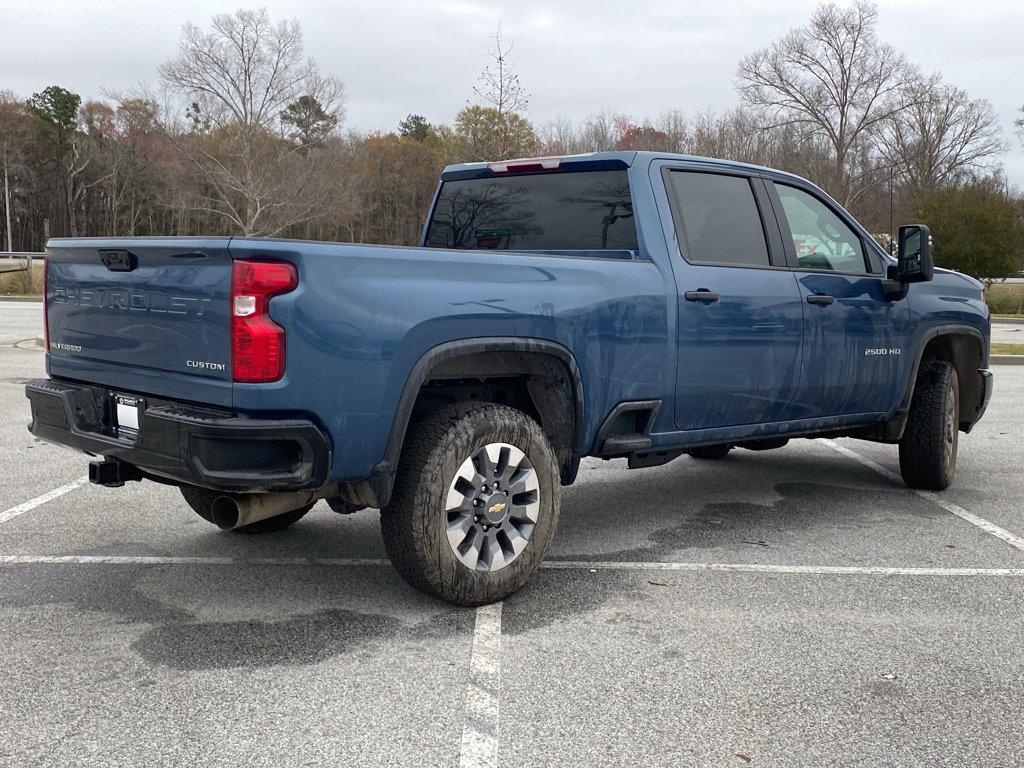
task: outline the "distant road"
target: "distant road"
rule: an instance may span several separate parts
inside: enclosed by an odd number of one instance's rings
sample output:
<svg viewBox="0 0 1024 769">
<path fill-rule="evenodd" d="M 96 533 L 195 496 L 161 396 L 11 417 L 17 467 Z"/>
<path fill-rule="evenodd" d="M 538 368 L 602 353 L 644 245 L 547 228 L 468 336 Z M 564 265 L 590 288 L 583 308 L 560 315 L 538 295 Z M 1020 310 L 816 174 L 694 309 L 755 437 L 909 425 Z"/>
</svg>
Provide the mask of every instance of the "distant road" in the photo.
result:
<svg viewBox="0 0 1024 769">
<path fill-rule="evenodd" d="M 43 333 L 43 325 L 42 304 L 38 302 L 0 301 L 0 346 L 7 346 L 26 339 L 42 337 Z"/>
</svg>

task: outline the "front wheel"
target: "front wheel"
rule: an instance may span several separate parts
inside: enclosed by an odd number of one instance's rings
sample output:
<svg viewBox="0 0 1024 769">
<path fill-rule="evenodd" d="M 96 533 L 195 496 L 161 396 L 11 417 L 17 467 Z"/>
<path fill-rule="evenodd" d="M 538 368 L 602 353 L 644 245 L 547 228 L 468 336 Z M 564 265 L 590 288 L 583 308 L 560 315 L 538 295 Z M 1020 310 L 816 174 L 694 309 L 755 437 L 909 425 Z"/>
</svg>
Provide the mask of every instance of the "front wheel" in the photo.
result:
<svg viewBox="0 0 1024 769">
<path fill-rule="evenodd" d="M 959 427 L 959 385 L 955 368 L 949 362 L 934 360 L 922 364 L 916 382 L 907 423 L 899 445 L 899 459 L 902 478 L 909 487 L 939 491 L 947 488 L 953 480 L 956 465 Z"/>
<path fill-rule="evenodd" d="M 331 510 L 339 514 L 346 515 L 350 515 L 365 509 L 365 507 L 346 501 L 343 497 L 339 496 L 326 497 L 326 501 Z"/>
<path fill-rule="evenodd" d="M 540 565 L 555 532 L 560 503 L 560 479 L 555 454 L 539 425 L 522 412 L 506 406 L 475 402 L 450 405 L 433 413 L 411 427 L 401 454 L 394 491 L 380 518 L 385 548 L 397 571 L 412 587 L 459 605 L 479 605 L 503 599 L 523 585 Z"/>
</svg>

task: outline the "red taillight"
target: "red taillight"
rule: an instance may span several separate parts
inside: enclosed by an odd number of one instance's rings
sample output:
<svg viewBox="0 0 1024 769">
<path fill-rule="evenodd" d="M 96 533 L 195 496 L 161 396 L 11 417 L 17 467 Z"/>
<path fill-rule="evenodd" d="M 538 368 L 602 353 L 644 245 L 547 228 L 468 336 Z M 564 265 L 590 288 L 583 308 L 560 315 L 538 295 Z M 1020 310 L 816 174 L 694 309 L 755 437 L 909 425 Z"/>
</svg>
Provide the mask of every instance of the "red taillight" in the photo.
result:
<svg viewBox="0 0 1024 769">
<path fill-rule="evenodd" d="M 562 160 L 562 156 L 551 156 L 547 157 L 530 158 L 493 162 L 488 164 L 487 168 L 493 173 L 550 171 L 558 169 Z"/>
<path fill-rule="evenodd" d="M 285 366 L 285 331 L 269 317 L 269 301 L 273 296 L 293 290 L 299 284 L 296 268 L 289 262 L 268 262 L 237 260 L 233 264 L 231 307 L 232 315 L 232 360 L 233 380 L 237 382 L 273 382 L 283 377 Z"/>
<path fill-rule="evenodd" d="M 44 346 L 46 351 L 49 352 L 48 307 L 49 303 L 48 292 L 48 263 L 44 260 L 43 264 L 44 280 L 43 303 L 44 327 Z"/>
</svg>

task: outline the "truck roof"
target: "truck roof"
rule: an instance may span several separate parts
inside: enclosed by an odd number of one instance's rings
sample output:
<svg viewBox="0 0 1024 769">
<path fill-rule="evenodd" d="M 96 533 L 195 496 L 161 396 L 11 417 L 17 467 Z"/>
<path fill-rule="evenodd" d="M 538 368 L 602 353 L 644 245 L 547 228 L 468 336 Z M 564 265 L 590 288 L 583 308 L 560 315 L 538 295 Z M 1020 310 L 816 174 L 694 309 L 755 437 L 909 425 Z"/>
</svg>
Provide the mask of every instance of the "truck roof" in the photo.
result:
<svg viewBox="0 0 1024 769">
<path fill-rule="evenodd" d="M 663 159 L 712 164 L 720 168 L 735 168 L 750 171 L 766 172 L 776 175 L 804 180 L 797 175 L 764 166 L 707 157 L 677 153 L 649 151 L 605 151 L 557 156 L 511 159 L 502 161 L 465 163 L 448 165 L 442 173 L 442 179 L 448 180 L 470 178 L 517 170 L 517 165 L 523 171 L 555 169 L 545 167 L 545 161 L 557 163 L 557 167 L 570 166 L 564 170 L 588 170 L 620 168 L 627 168 L 639 162 L 648 162 L 655 159 Z"/>
</svg>

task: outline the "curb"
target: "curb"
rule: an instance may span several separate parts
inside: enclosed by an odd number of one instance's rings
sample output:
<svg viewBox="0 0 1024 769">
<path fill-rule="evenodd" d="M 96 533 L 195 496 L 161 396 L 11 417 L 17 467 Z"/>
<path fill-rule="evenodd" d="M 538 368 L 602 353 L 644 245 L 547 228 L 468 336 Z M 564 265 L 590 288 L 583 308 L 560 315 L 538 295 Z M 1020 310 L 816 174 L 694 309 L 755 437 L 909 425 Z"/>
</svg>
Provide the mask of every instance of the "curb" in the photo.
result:
<svg viewBox="0 0 1024 769">
<path fill-rule="evenodd" d="M 1024 365 L 1024 355 L 991 355 L 989 361 L 990 365 Z"/>
<path fill-rule="evenodd" d="M 992 316 L 990 319 L 992 324 L 1020 325 L 1024 325 L 1024 317 L 1020 318 L 1003 318 Z"/>
<path fill-rule="evenodd" d="M 42 302 L 42 296 L 9 295 L 0 295 L 0 301 L 30 302 Z"/>
</svg>

